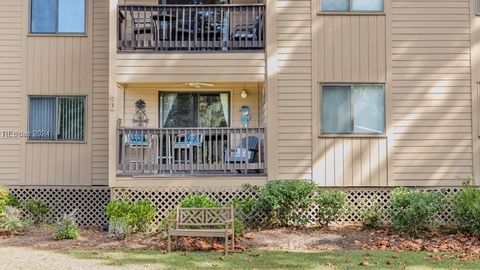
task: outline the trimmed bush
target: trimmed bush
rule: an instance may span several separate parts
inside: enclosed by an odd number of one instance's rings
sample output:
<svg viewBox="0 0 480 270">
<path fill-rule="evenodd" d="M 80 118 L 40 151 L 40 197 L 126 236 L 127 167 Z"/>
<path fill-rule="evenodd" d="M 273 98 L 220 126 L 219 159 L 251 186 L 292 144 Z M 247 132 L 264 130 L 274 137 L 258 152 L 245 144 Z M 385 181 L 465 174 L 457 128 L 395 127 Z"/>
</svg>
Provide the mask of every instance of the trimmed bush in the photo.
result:
<svg viewBox="0 0 480 270">
<path fill-rule="evenodd" d="M 340 216 L 348 210 L 348 205 L 347 196 L 344 192 L 338 191 L 320 191 L 315 198 L 315 202 L 318 206 L 317 217 L 320 224 L 324 228 L 329 226 L 332 222 L 337 220 Z"/>
<path fill-rule="evenodd" d="M 113 200 L 106 207 L 106 214 L 110 221 L 113 228 L 114 233 L 120 235 L 126 235 L 132 233 L 145 232 L 149 227 L 153 221 L 157 213 L 157 211 L 153 203 L 148 200 L 142 200 L 132 203 L 125 200 Z"/>
<path fill-rule="evenodd" d="M 314 182 L 302 180 L 277 180 L 275 181 L 269 181 L 265 188 L 258 190 L 258 200 L 257 209 L 268 217 L 270 225 L 283 227 L 290 226 L 298 226 L 306 223 L 307 219 L 303 214 L 313 203 L 312 197 L 316 189 Z"/>
<path fill-rule="evenodd" d="M 70 213 L 72 214 L 67 214 L 60 218 L 55 225 L 56 229 L 56 231 L 54 234 L 54 238 L 58 240 L 71 239 L 76 239 L 80 235 L 76 221 L 75 214 L 76 213 Z"/>
<path fill-rule="evenodd" d="M 25 201 L 21 204 L 23 209 L 25 210 L 32 220 L 34 224 L 40 224 L 46 222 L 46 217 L 50 210 L 50 206 L 45 202 L 39 199 L 30 199 Z"/>
<path fill-rule="evenodd" d="M 442 206 L 442 196 L 437 192 L 426 192 L 419 190 L 409 190 L 403 187 L 394 189 L 391 193 L 391 212 L 392 222 L 396 230 L 414 236 L 418 236 L 419 230 L 429 225 L 434 225 L 434 218 Z"/>
<path fill-rule="evenodd" d="M 479 237 L 480 237 L 480 189 L 475 187 L 470 186 L 467 182 L 462 188 L 459 192 L 453 195 L 452 199 L 454 216 L 459 221 L 461 229 L 466 232 L 471 233 Z"/>
<path fill-rule="evenodd" d="M 194 194 L 186 197 L 182 199 L 179 203 L 179 207 L 182 208 L 213 208 L 220 207 L 219 203 L 214 200 L 208 196 L 207 195 L 199 194 Z"/>
</svg>

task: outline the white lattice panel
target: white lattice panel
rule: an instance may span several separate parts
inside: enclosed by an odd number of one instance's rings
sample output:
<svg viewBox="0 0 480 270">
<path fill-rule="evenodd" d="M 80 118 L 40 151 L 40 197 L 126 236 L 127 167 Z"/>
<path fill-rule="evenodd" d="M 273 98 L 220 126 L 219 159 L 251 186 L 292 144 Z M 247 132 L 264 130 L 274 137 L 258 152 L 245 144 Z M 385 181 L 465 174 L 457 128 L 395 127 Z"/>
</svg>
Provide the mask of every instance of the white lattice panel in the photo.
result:
<svg viewBox="0 0 480 270">
<path fill-rule="evenodd" d="M 192 194 L 204 194 L 209 196 L 224 206 L 228 206 L 234 198 L 244 199 L 256 195 L 251 191 L 236 187 L 197 188 L 193 187 L 179 187 L 177 188 L 144 188 L 112 189 L 112 196 L 115 200 L 121 198 L 136 201 L 144 198 L 149 199 L 157 205 L 158 211 L 158 215 L 155 221 L 156 225 L 163 219 L 168 212 L 172 211 L 182 198 Z M 390 197 L 391 188 L 343 188 L 341 189 L 335 189 L 345 191 L 353 211 L 351 211 L 340 218 L 339 223 L 357 223 L 361 221 L 361 213 L 375 204 L 378 203 L 384 213 L 383 219 L 384 223 L 389 221 Z M 446 202 L 445 206 L 437 216 L 437 222 L 442 224 L 454 222 L 453 214 L 451 209 L 451 205 Z M 448 188 L 442 189 L 424 189 L 432 191 L 439 191 L 447 197 L 456 192 L 459 188 Z M 315 212 L 319 207 L 314 205 L 306 213 L 311 223 L 316 221 Z M 256 223 L 266 218 L 255 212 L 255 216 L 249 218 L 249 220 L 255 220 Z"/>
<path fill-rule="evenodd" d="M 105 207 L 110 199 L 110 192 L 109 188 L 95 188 L 91 187 L 79 188 L 36 188 L 10 187 L 10 192 L 20 200 L 35 199 L 40 199 L 48 203 L 51 209 L 47 217 L 50 222 L 55 220 L 65 214 L 70 213 L 75 210 L 78 224 L 82 227 L 93 225 L 100 226 L 107 224 L 107 220 L 105 214 Z"/>
</svg>

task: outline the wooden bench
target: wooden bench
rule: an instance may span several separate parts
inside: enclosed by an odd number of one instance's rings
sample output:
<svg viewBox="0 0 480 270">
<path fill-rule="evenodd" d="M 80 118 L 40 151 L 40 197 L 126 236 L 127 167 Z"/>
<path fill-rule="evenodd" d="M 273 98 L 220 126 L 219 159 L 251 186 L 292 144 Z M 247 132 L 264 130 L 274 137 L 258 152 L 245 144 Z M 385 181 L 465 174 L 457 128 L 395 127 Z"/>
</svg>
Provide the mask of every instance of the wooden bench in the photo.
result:
<svg viewBox="0 0 480 270">
<path fill-rule="evenodd" d="M 177 208 L 176 215 L 176 224 L 174 228 L 168 228 L 168 252 L 171 252 L 171 237 L 174 236 L 177 238 L 177 245 L 179 236 L 200 237 L 220 237 L 225 239 L 225 254 L 228 254 L 229 244 L 229 237 L 231 240 L 231 249 L 234 250 L 234 207 L 225 207 L 221 208 Z"/>
</svg>

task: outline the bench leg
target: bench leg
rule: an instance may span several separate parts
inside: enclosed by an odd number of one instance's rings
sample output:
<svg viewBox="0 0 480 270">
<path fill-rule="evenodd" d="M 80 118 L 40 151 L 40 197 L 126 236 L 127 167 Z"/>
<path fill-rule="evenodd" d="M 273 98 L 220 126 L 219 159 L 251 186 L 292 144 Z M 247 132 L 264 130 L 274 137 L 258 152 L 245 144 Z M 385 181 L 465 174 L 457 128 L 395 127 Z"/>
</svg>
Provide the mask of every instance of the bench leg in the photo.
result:
<svg viewBox="0 0 480 270">
<path fill-rule="evenodd" d="M 235 236 L 233 233 L 232 236 L 231 243 L 232 241 L 231 246 L 232 251 L 236 250 L 235 249 Z"/>
<path fill-rule="evenodd" d="M 225 241 L 225 255 L 228 255 L 228 250 L 229 246 L 228 239 L 228 234 L 226 234 Z"/>
<path fill-rule="evenodd" d="M 175 247 L 178 252 L 179 249 L 179 236 L 176 236 L 176 247 Z"/>
<path fill-rule="evenodd" d="M 167 242 L 168 240 L 167 245 L 168 251 L 170 254 L 171 250 L 171 237 L 172 236 L 168 235 L 168 239 Z"/>
</svg>

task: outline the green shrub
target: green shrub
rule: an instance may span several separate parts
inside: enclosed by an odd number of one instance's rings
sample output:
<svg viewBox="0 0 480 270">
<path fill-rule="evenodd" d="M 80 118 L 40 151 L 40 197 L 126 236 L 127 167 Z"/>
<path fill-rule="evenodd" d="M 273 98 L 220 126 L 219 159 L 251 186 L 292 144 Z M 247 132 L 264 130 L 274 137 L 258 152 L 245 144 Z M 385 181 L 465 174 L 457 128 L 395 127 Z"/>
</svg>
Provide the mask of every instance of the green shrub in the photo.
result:
<svg viewBox="0 0 480 270">
<path fill-rule="evenodd" d="M 428 225 L 433 224 L 434 218 L 442 205 L 442 196 L 437 192 L 426 192 L 418 190 L 408 190 L 404 187 L 394 189 L 391 193 L 391 212 L 392 222 L 395 228 L 400 231 L 408 234 L 412 236 L 418 236 L 419 230 Z"/>
<path fill-rule="evenodd" d="M 50 206 L 45 202 L 39 199 L 31 199 L 27 200 L 22 203 L 22 207 L 27 213 L 31 218 L 34 224 L 38 224 L 43 223 L 46 221 L 47 214 L 48 214 L 50 210 Z"/>
<path fill-rule="evenodd" d="M 381 223 L 381 218 L 383 214 L 383 212 L 378 202 L 376 202 L 372 207 L 362 212 L 361 216 L 362 220 L 363 227 L 367 229 L 375 229 L 380 227 Z"/>
<path fill-rule="evenodd" d="M 128 225 L 129 224 L 134 228 L 133 232 L 145 232 L 149 227 L 155 218 L 157 211 L 155 205 L 151 201 L 147 200 L 141 200 L 131 205 L 127 221 Z"/>
<path fill-rule="evenodd" d="M 182 208 L 213 208 L 220 207 L 219 203 L 209 197 L 210 196 L 199 194 L 194 194 L 186 197 L 182 199 L 179 203 L 179 207 Z"/>
<path fill-rule="evenodd" d="M 268 217 L 270 224 L 274 226 L 278 225 L 283 227 L 288 226 L 295 226 L 303 224 L 307 222 L 307 218 L 303 214 L 311 205 L 313 201 L 312 198 L 316 188 L 315 184 L 310 181 L 300 180 L 278 180 L 274 181 L 269 181 L 266 187 L 258 191 L 258 200 L 257 209 Z"/>
<path fill-rule="evenodd" d="M 15 196 L 11 194 L 9 194 L 8 197 L 8 201 L 7 205 L 10 206 L 19 208 L 21 207 L 21 203 L 19 199 Z"/>
<path fill-rule="evenodd" d="M 54 234 L 54 238 L 58 240 L 71 239 L 76 239 L 80 235 L 76 221 L 75 217 L 75 213 L 70 213 L 72 214 L 67 214 L 60 218 L 55 225 L 56 229 L 55 233 Z"/>
<path fill-rule="evenodd" d="M 459 221 L 461 228 L 465 231 L 473 234 L 480 237 L 480 189 L 475 187 L 470 186 L 467 182 L 458 193 L 454 194 L 452 198 L 453 210 L 455 218 Z"/>
<path fill-rule="evenodd" d="M 0 186 L 0 216 L 4 213 L 5 209 L 5 208 L 8 204 L 9 200 L 8 199 L 9 194 L 8 189 L 2 186 Z"/>
<path fill-rule="evenodd" d="M 0 227 L 12 232 L 22 231 L 32 224 L 33 223 L 29 220 L 22 217 L 22 211 L 18 208 L 12 207 L 7 205 L 4 209 L 4 213 L 0 218 Z"/>
<path fill-rule="evenodd" d="M 338 191 L 320 191 L 315 198 L 315 202 L 318 206 L 317 217 L 321 226 L 324 227 L 329 227 L 330 223 L 336 220 L 344 213 L 348 210 L 348 205 L 347 196 L 344 192 Z"/>
<path fill-rule="evenodd" d="M 121 235 L 146 231 L 153 221 L 157 213 L 155 206 L 150 200 L 142 200 L 132 203 L 125 200 L 113 200 L 106 207 L 106 214 L 112 224 L 111 224 L 114 228 L 114 233 Z"/>
</svg>

